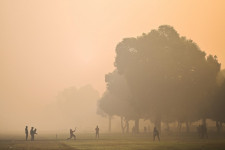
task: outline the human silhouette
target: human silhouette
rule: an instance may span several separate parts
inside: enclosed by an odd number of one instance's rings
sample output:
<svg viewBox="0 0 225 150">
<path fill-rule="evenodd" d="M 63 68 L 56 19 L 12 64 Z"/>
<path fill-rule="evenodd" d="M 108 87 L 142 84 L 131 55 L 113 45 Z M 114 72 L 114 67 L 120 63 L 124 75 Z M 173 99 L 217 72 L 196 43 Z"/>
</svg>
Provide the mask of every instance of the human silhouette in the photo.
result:
<svg viewBox="0 0 225 150">
<path fill-rule="evenodd" d="M 155 137 L 157 136 L 159 141 L 160 141 L 159 133 L 156 127 L 154 127 L 153 134 L 153 141 L 155 141 Z"/>
<path fill-rule="evenodd" d="M 37 134 L 37 129 L 35 127 L 34 131 L 34 134 Z"/>
<path fill-rule="evenodd" d="M 34 135 L 37 134 L 37 130 L 36 127 L 33 131 L 32 135 L 33 137 L 32 136 L 34 142 Z"/>
<path fill-rule="evenodd" d="M 98 124 L 96 128 L 95 127 L 96 134 L 96 138 L 100 139 L 99 138 L 99 129 Z"/>
<path fill-rule="evenodd" d="M 26 140 L 27 142 L 28 136 L 28 126 L 25 127 Z"/>
<path fill-rule="evenodd" d="M 70 137 L 66 139 L 68 140 L 72 138 L 74 138 L 75 141 L 76 139 L 76 137 L 74 133 L 76 131 L 76 127 L 75 130 L 70 129 Z"/>
<path fill-rule="evenodd" d="M 31 141 L 34 141 L 34 127 L 31 127 L 30 133 L 31 137 Z"/>
</svg>

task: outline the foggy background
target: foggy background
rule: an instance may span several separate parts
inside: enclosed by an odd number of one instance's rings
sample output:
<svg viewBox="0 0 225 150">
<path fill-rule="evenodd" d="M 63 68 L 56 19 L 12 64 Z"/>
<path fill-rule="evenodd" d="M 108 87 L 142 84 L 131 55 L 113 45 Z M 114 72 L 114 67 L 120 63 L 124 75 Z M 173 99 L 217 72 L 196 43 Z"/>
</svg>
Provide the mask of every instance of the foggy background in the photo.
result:
<svg viewBox="0 0 225 150">
<path fill-rule="evenodd" d="M 83 132 L 89 132 L 94 129 L 97 124 L 104 130 L 107 130 L 108 124 L 108 119 L 96 114 L 97 110 L 97 101 L 106 89 L 105 80 L 105 75 L 114 69 L 115 50 L 116 44 L 125 37 L 132 37 L 146 33 L 162 24 L 167 24 L 171 25 L 182 35 L 184 35 L 196 42 L 203 51 L 218 56 L 218 60 L 222 65 L 223 70 L 225 62 L 225 46 L 223 41 L 225 32 L 225 21 L 223 16 L 225 13 L 225 1 L 183 1 L 155 0 L 151 1 L 147 0 L 140 1 L 136 0 L 106 0 L 62 1 L 52 0 L 46 1 L 42 0 L 30 1 L 23 0 L 19 1 L 7 0 L 2 0 L 0 3 L 0 133 L 22 132 L 23 134 L 25 125 L 37 127 L 40 130 L 67 130 L 76 126 Z M 74 113 L 68 111 L 74 109 Z"/>
</svg>

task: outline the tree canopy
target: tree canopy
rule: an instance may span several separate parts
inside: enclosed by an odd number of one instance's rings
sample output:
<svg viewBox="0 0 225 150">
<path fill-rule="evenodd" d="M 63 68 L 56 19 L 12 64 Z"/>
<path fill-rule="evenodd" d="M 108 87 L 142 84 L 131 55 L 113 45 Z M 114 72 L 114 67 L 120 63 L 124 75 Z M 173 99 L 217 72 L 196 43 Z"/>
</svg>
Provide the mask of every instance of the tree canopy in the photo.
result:
<svg viewBox="0 0 225 150">
<path fill-rule="evenodd" d="M 126 98 L 126 106 L 131 107 L 124 110 L 132 110 L 136 117 L 131 119 L 137 120 L 141 118 L 152 120 L 160 129 L 161 121 L 168 122 L 176 121 L 185 122 L 190 122 L 210 117 L 210 107 L 215 97 L 217 86 L 217 76 L 220 70 L 220 65 L 217 60 L 217 56 L 208 55 L 203 51 L 191 40 L 179 35 L 173 27 L 166 25 L 162 25 L 157 30 L 153 30 L 147 34 L 143 33 L 141 36 L 129 38 L 125 38 L 116 45 L 116 56 L 114 64 L 119 74 L 117 75 L 111 73 L 106 75 L 107 89 L 114 99 L 112 100 L 123 102 Z M 123 82 L 118 80 L 119 76 L 124 77 Z M 125 81 L 126 81 L 126 88 L 122 88 Z M 124 94 L 128 88 L 129 90 L 129 94 Z M 119 104 L 117 103 L 114 108 L 118 108 Z M 114 115 L 122 115 L 115 112 Z M 118 112 L 118 109 L 113 110 Z M 124 95 L 130 95 L 127 97 Z"/>
</svg>

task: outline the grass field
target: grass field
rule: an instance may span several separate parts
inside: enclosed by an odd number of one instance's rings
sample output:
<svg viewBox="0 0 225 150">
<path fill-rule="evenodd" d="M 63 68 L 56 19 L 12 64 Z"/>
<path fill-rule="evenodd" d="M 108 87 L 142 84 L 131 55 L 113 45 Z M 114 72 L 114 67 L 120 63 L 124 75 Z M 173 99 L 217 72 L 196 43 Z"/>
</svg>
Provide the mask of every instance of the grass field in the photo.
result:
<svg viewBox="0 0 225 150">
<path fill-rule="evenodd" d="M 37 141 L 24 141 L 21 136 L 13 137 L 5 137 L 5 140 L 1 135 L 0 146 L 0 150 L 225 150 L 225 138 L 221 136 L 212 136 L 207 139 L 200 139 L 194 135 L 181 135 L 183 136 L 174 135 L 170 136 L 162 135 L 160 143 L 159 141 L 152 142 L 152 135 L 136 135 L 136 136 L 117 134 L 105 134 L 101 135 L 100 140 L 95 140 L 94 135 L 88 134 L 81 134 L 77 136 L 77 140 L 64 140 L 66 137 L 66 135 L 61 136 L 61 139 L 55 140 L 57 139 L 50 138 L 54 135 L 46 135 L 41 137 L 37 137 Z"/>
</svg>

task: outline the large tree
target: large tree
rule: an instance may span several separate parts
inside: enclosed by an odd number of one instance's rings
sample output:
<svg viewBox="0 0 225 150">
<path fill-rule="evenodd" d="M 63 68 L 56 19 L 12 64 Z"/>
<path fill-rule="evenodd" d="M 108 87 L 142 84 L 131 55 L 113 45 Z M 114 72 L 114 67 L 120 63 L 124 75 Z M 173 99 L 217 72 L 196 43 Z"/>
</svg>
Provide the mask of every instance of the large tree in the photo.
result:
<svg viewBox="0 0 225 150">
<path fill-rule="evenodd" d="M 220 69 L 220 65 L 217 61 L 216 57 L 209 55 L 207 58 L 205 52 L 201 51 L 199 47 L 192 40 L 188 40 L 184 37 L 181 37 L 171 26 L 163 25 L 158 28 L 158 30 L 153 30 L 149 33 L 135 38 L 126 38 L 116 46 L 116 52 L 115 67 L 118 69 L 119 73 L 125 77 L 132 94 L 131 104 L 139 118 L 151 118 L 160 129 L 161 120 L 173 120 L 175 119 L 179 121 L 190 121 L 207 117 L 207 112 L 206 114 L 209 99 L 209 95 L 211 95 L 215 85 L 216 76 Z M 135 123 L 138 124 L 138 117 Z"/>
</svg>

